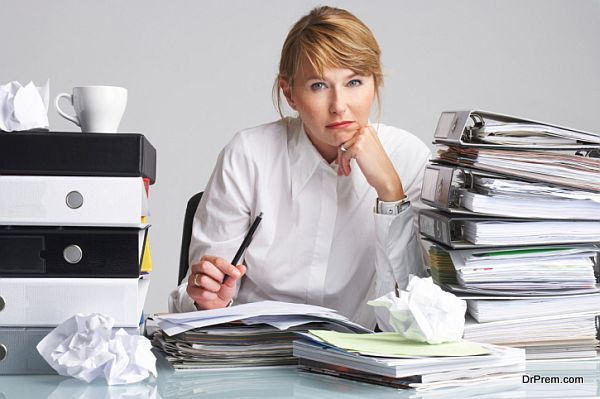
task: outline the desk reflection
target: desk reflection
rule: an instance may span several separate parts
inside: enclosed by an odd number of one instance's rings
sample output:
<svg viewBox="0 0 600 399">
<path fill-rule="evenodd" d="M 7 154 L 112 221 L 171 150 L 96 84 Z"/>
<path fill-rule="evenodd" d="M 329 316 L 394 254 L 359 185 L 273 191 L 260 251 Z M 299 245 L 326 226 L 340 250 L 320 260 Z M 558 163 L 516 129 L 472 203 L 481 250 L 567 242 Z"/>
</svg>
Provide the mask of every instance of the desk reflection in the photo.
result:
<svg viewBox="0 0 600 399">
<path fill-rule="evenodd" d="M 435 390 L 427 392 L 411 390 L 401 390 L 327 376 L 300 372 L 293 367 L 207 371 L 174 372 L 159 363 L 159 376 L 136 384 L 120 386 L 109 386 L 100 380 L 89 384 L 72 379 L 58 376 L 0 376 L 0 399 L 22 399 L 35 398 L 66 399 L 77 398 L 90 399 L 187 398 L 251 399 L 286 398 L 306 399 L 325 398 L 418 398 L 425 399 L 458 398 L 600 398 L 599 380 L 600 361 L 592 361 L 528 363 L 527 376 L 539 375 L 545 377 L 582 377 L 584 382 L 572 383 L 524 383 L 521 375 L 510 381 L 480 384 L 476 386 Z"/>
</svg>

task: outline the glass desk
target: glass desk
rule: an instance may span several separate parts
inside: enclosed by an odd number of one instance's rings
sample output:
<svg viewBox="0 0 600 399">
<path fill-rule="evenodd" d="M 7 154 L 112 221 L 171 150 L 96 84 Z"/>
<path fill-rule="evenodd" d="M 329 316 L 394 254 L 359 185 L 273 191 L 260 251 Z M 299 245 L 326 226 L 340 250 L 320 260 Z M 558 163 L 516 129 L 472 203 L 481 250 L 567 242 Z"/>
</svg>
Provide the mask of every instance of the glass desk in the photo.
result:
<svg viewBox="0 0 600 399">
<path fill-rule="evenodd" d="M 300 372 L 293 367 L 213 371 L 174 372 L 159 363 L 159 376 L 136 384 L 121 386 L 109 386 L 99 381 L 87 384 L 71 378 L 47 375 L 33 376 L 0 376 L 0 399 L 22 399 L 37 398 L 68 399 L 72 398 L 97 399 L 125 398 L 129 399 L 162 398 L 300 398 L 310 399 L 319 398 L 422 398 L 426 399 L 449 398 L 600 398 L 600 361 L 593 361 L 528 363 L 528 376 L 553 377 L 582 377 L 584 382 L 564 383 L 523 383 L 522 379 L 511 383 L 489 384 L 477 387 L 420 392 L 413 390 L 402 390 L 341 379 L 333 377 Z"/>
</svg>

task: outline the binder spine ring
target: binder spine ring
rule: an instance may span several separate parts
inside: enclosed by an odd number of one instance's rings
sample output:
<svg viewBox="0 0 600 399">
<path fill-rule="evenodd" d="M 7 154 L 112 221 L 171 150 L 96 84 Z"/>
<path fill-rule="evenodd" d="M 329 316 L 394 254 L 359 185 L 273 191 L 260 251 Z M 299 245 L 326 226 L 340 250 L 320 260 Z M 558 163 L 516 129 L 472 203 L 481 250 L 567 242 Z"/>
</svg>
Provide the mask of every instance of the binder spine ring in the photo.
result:
<svg viewBox="0 0 600 399">
<path fill-rule="evenodd" d="M 75 264 L 81 261 L 83 254 L 82 249 L 77 245 L 68 245 L 63 251 L 63 256 L 66 262 L 70 263 L 71 264 Z"/>
<path fill-rule="evenodd" d="M 473 126 L 467 127 L 464 129 L 463 136 L 464 134 L 463 140 L 470 142 L 474 139 L 473 130 L 478 129 L 484 126 L 485 122 L 484 118 L 480 115 L 475 113 L 472 113 L 468 116 L 473 120 L 474 124 Z"/>
<path fill-rule="evenodd" d="M 0 345 L 0 361 L 4 360 L 6 357 L 8 353 L 8 351 L 5 345 L 1 344 Z"/>
<path fill-rule="evenodd" d="M 66 199 L 65 201 L 68 207 L 72 209 L 76 209 L 80 208 L 83 204 L 83 197 L 81 193 L 77 191 L 72 191 L 67 194 Z"/>
<path fill-rule="evenodd" d="M 5 301 L 3 297 L 1 295 L 0 298 L 0 311 L 2 311 L 5 307 Z"/>
</svg>

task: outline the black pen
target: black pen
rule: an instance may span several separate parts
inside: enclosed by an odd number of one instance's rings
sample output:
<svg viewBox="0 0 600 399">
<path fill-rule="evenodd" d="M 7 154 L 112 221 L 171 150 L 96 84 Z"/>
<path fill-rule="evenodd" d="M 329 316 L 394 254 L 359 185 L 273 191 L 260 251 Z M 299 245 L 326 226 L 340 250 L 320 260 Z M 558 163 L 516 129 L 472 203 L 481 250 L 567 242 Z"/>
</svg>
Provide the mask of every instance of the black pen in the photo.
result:
<svg viewBox="0 0 600 399">
<path fill-rule="evenodd" d="M 237 266 L 237 262 L 239 262 L 244 252 L 251 242 L 254 234 L 260 223 L 261 222 L 263 213 L 261 212 L 255 219 L 240 246 L 233 259 L 231 263 L 232 265 Z M 222 282 L 222 284 L 226 282 L 229 276 L 226 274 Z"/>
</svg>

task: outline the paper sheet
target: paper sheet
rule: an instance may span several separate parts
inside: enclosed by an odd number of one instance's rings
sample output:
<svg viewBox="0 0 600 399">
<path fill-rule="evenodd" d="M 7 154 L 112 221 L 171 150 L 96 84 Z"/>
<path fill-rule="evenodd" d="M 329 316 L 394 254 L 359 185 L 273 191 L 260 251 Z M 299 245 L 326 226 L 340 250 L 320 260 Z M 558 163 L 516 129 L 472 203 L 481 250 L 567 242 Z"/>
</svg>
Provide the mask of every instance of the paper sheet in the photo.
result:
<svg viewBox="0 0 600 399">
<path fill-rule="evenodd" d="M 31 81 L 23 87 L 18 81 L 14 81 L 0 86 L 0 130 L 11 132 L 12 131 L 21 131 L 33 129 L 48 129 L 49 123 L 47 114 L 49 105 L 49 81 L 42 87 L 36 87 Z"/>
<path fill-rule="evenodd" d="M 389 311 L 389 321 L 394 330 L 409 339 L 434 344 L 459 340 L 463 336 L 464 318 L 467 303 L 448 292 L 442 291 L 440 287 L 434 284 L 431 277 L 427 278 L 421 278 L 411 275 L 407 289 L 401 291 L 399 297 L 392 292 L 374 300 L 368 301 L 369 306 L 384 307 Z"/>
<path fill-rule="evenodd" d="M 90 382 L 99 377 L 104 377 L 109 385 L 128 384 L 141 381 L 152 375 L 157 376 L 155 363 L 156 359 L 151 350 L 151 344 L 149 340 L 142 336 L 129 335 L 122 329 L 112 333 L 114 321 L 111 317 L 99 314 L 85 315 L 78 314 L 67 320 L 52 331 L 36 346 L 41 355 L 60 375 L 73 377 L 86 382 Z"/>
<path fill-rule="evenodd" d="M 388 357 L 407 356 L 411 357 L 418 356 L 468 356 L 488 354 L 489 350 L 482 345 L 464 340 L 459 340 L 454 342 L 438 344 L 434 345 L 426 343 L 409 340 L 396 333 L 352 334 L 321 330 L 310 330 L 309 333 L 319 338 L 329 344 L 351 351 L 378 356 Z"/>
<path fill-rule="evenodd" d="M 247 320 L 258 316 L 264 322 L 285 330 L 285 326 L 299 325 L 297 316 L 301 315 L 305 317 L 314 316 L 326 320 L 335 321 L 353 328 L 358 331 L 370 332 L 371 331 L 347 319 L 333 310 L 318 306 L 274 301 L 262 301 L 258 302 L 238 305 L 227 308 L 181 313 L 162 314 L 154 316 L 162 330 L 170 336 L 193 329 L 238 320 Z M 269 316 L 278 316 L 272 319 L 273 323 L 269 321 Z"/>
</svg>

